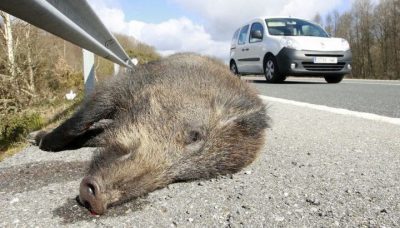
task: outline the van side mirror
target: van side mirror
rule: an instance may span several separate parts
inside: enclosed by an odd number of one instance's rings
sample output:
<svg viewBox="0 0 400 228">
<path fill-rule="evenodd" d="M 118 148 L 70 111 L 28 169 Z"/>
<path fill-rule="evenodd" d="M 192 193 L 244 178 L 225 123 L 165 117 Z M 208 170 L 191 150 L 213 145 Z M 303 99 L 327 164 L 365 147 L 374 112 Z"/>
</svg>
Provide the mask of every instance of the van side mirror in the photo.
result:
<svg viewBox="0 0 400 228">
<path fill-rule="evenodd" d="M 257 39 L 261 40 L 263 37 L 263 35 L 261 31 L 259 30 L 255 30 L 251 31 L 251 35 L 250 33 L 252 39 Z"/>
</svg>

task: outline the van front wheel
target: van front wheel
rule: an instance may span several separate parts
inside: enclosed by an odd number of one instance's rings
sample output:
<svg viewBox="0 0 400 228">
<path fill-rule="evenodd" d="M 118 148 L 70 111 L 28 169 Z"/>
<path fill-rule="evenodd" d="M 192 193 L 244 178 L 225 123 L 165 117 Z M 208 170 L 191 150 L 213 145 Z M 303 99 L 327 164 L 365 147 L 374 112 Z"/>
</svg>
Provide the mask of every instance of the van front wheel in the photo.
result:
<svg viewBox="0 0 400 228">
<path fill-rule="evenodd" d="M 268 56 L 265 61 L 264 68 L 264 72 L 266 80 L 269 83 L 274 83 L 283 82 L 285 79 L 285 77 L 280 74 L 276 60 L 273 56 Z"/>
</svg>

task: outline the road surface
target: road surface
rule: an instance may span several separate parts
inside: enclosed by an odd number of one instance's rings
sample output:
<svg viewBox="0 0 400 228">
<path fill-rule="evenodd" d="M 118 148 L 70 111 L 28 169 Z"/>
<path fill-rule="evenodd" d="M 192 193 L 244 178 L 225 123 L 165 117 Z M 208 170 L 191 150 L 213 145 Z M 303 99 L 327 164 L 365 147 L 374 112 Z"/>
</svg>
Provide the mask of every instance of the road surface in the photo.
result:
<svg viewBox="0 0 400 228">
<path fill-rule="evenodd" d="M 237 174 L 216 179 L 173 184 L 168 187 L 154 192 L 145 197 L 109 210 L 103 217 L 93 216 L 77 205 L 74 199 L 78 192 L 79 183 L 84 173 L 93 150 L 87 148 L 57 153 L 43 152 L 32 146 L 0 163 L 0 227 L 30 226 L 47 227 L 61 226 L 80 227 L 124 227 L 304 227 L 400 227 L 400 126 L 397 122 L 399 113 L 399 86 L 386 82 L 372 84 L 349 81 L 335 85 L 320 84 L 311 79 L 306 83 L 290 83 L 271 85 L 258 81 L 254 84 L 265 97 L 272 120 L 272 128 L 267 131 L 266 145 L 256 162 Z M 348 109 L 350 112 L 335 112 L 336 109 Z M 372 113 L 371 119 L 365 114 Z"/>
<path fill-rule="evenodd" d="M 373 113 L 385 116 L 400 118 L 400 81 L 365 80 L 344 79 L 340 84 L 327 84 L 323 78 L 301 78 L 289 77 L 284 83 L 278 84 L 267 84 L 263 77 L 243 77 L 244 80 L 251 80 L 263 95 L 316 104 L 362 112 Z"/>
</svg>

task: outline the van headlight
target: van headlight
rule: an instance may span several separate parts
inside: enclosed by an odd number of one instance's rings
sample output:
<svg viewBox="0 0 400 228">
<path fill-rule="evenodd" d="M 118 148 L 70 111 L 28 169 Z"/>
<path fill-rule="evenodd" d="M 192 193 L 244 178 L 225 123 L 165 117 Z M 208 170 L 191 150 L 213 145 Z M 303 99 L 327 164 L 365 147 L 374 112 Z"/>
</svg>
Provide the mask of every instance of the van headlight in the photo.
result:
<svg viewBox="0 0 400 228">
<path fill-rule="evenodd" d="M 281 45 L 284 47 L 293 49 L 297 50 L 301 50 L 301 46 L 296 42 L 290 39 L 282 39 L 281 41 Z"/>
<path fill-rule="evenodd" d="M 343 39 L 341 39 L 341 49 L 344 51 L 346 51 L 350 49 L 350 46 L 347 40 Z"/>
</svg>

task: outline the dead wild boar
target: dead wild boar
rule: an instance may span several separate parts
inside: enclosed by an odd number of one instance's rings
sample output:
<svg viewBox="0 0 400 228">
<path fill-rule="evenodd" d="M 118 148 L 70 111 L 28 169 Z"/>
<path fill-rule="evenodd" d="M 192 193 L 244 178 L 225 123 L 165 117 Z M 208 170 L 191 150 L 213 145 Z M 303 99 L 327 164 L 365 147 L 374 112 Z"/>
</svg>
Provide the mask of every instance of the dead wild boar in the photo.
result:
<svg viewBox="0 0 400 228">
<path fill-rule="evenodd" d="M 264 143 L 265 130 L 268 126 L 265 106 L 254 91 L 230 72 L 227 67 L 215 60 L 193 54 L 176 54 L 162 60 L 139 66 L 131 73 L 124 73 L 97 87 L 94 93 L 87 98 L 79 110 L 70 118 L 49 133 L 41 132 L 36 135 L 36 142 L 42 150 L 57 151 L 85 146 L 98 146 L 87 175 L 82 181 L 80 187 L 79 201 L 93 213 L 104 214 L 108 207 L 122 203 L 168 185 L 173 182 L 197 179 L 204 179 L 236 172 L 248 165 L 255 159 Z"/>
</svg>

